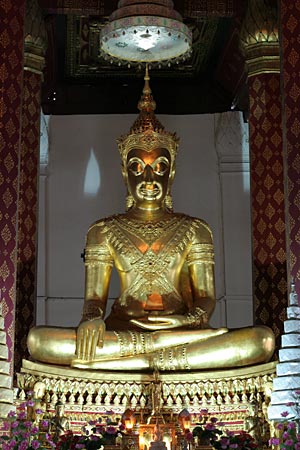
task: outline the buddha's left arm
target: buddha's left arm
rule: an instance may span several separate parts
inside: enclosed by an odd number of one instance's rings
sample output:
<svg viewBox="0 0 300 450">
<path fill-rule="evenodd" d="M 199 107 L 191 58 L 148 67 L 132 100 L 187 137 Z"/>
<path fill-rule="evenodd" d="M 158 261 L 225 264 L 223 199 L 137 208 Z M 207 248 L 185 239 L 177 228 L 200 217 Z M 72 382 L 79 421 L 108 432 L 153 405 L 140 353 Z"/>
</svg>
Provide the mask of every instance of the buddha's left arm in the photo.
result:
<svg viewBox="0 0 300 450">
<path fill-rule="evenodd" d="M 214 251 L 211 231 L 207 224 L 202 223 L 197 230 L 187 257 L 187 261 L 189 269 L 193 300 L 193 308 L 192 313 L 196 308 L 200 308 L 207 313 L 208 320 L 214 311 L 216 301 L 215 296 L 214 264 Z"/>
</svg>

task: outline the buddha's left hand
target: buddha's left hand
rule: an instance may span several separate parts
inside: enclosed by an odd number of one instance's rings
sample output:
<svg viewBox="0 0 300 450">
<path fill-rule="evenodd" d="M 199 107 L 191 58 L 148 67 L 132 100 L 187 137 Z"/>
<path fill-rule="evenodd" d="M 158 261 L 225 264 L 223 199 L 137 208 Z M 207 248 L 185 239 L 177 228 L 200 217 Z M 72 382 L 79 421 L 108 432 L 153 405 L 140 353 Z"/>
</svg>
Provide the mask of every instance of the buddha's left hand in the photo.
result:
<svg viewBox="0 0 300 450">
<path fill-rule="evenodd" d="M 187 317 L 184 315 L 170 315 L 168 316 L 148 316 L 147 318 L 139 319 L 132 319 L 130 322 L 142 328 L 153 331 L 158 330 L 163 330 L 170 329 L 179 328 L 188 324 Z"/>
</svg>

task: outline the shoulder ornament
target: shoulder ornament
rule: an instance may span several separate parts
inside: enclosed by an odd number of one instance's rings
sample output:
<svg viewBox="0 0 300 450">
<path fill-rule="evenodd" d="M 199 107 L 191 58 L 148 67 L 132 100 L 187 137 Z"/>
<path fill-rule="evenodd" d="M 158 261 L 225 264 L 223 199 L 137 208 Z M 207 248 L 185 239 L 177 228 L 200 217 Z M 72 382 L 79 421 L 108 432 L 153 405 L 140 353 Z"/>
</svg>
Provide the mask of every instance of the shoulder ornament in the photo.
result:
<svg viewBox="0 0 300 450">
<path fill-rule="evenodd" d="M 109 246 L 107 242 L 107 236 L 109 229 L 109 225 L 111 222 L 111 218 L 106 219 L 102 219 L 94 223 L 90 228 L 87 237 L 85 252 L 85 265 L 90 267 L 93 266 L 98 266 L 102 264 L 109 265 L 113 266 L 113 258 L 111 254 Z"/>
<path fill-rule="evenodd" d="M 187 265 L 207 263 L 210 264 L 214 264 L 214 247 L 212 241 L 212 233 L 210 228 L 208 224 L 204 220 L 192 218 L 193 228 L 197 230 L 196 234 L 198 235 L 196 241 L 192 242 L 190 250 L 187 257 Z M 204 229 L 204 236 L 201 237 L 200 229 L 202 232 Z"/>
</svg>

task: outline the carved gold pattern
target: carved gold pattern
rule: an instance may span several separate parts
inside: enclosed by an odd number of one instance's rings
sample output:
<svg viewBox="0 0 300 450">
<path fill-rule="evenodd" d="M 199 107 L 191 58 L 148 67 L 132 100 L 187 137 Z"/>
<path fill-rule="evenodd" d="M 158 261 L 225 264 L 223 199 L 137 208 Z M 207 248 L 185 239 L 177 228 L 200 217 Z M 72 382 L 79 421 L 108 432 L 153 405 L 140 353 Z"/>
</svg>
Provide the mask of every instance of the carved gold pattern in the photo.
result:
<svg viewBox="0 0 300 450">
<path fill-rule="evenodd" d="M 248 77 L 264 73 L 280 73 L 279 41 L 278 34 L 278 24 L 277 11 L 275 3 L 271 4 L 265 0 L 251 0 L 248 4 L 246 16 L 242 25 L 241 34 L 241 43 L 245 52 L 248 69 Z"/>
<path fill-rule="evenodd" d="M 190 370 L 191 368 L 188 363 L 186 352 L 186 346 L 182 345 L 174 348 L 164 348 L 159 351 L 157 355 L 155 355 L 154 367 L 159 370 L 166 371 L 186 370 Z"/>
<path fill-rule="evenodd" d="M 120 356 L 127 356 L 140 354 L 151 353 L 154 351 L 153 341 L 152 337 L 150 333 L 137 332 L 131 331 L 126 332 L 114 332 L 118 339 L 120 347 Z"/>
<path fill-rule="evenodd" d="M 196 229 L 200 227 L 204 222 L 197 219 L 192 219 L 186 216 L 174 214 L 166 222 L 162 221 L 154 222 L 157 228 L 149 222 L 142 223 L 120 215 L 99 223 L 95 226 L 103 227 L 106 233 L 108 246 L 111 246 L 125 255 L 128 259 L 135 274 L 135 280 L 122 294 L 120 298 L 120 304 L 125 305 L 128 297 L 130 298 L 143 297 L 145 292 L 157 292 L 161 295 L 171 296 L 173 300 L 181 301 L 179 293 L 175 291 L 174 286 L 170 283 L 168 275 L 170 260 L 179 252 L 185 251 L 188 245 L 190 245 Z M 147 244 L 147 249 L 143 254 L 133 240 L 133 236 L 137 236 Z M 165 242 L 161 250 L 157 253 L 152 250 L 152 244 L 158 239 Z M 154 230 L 155 238 L 149 235 Z M 200 253 L 199 260 L 203 259 L 203 253 Z M 195 262 L 196 257 L 194 253 L 192 257 Z M 199 244 L 196 251 L 199 252 Z M 201 252 L 205 252 L 205 247 Z"/>
<path fill-rule="evenodd" d="M 55 403 L 59 400 L 65 404 L 65 415 L 69 420 L 71 427 L 74 431 L 80 431 L 81 426 L 88 421 L 96 419 L 110 411 L 111 417 L 120 416 L 126 408 L 130 408 L 146 422 L 153 409 L 152 400 L 153 387 L 157 382 L 157 374 L 100 371 L 96 372 L 84 372 L 80 370 L 62 368 L 58 366 L 39 364 L 24 360 L 21 372 L 18 376 L 19 395 L 16 403 L 23 401 L 27 391 L 33 390 L 36 383 L 43 382 L 45 386 L 45 392 L 43 400 L 46 410 L 46 415 L 53 416 Z M 269 403 L 269 398 L 272 385 L 272 380 L 275 375 L 276 363 L 271 363 L 239 369 L 199 372 L 187 371 L 183 347 L 177 357 L 185 371 L 174 373 L 159 374 L 159 381 L 161 385 L 161 414 L 167 421 L 184 408 L 188 408 L 189 412 L 197 417 L 202 409 L 207 409 L 209 414 L 217 417 L 219 421 L 225 421 L 229 429 L 234 430 L 244 429 L 244 421 L 249 414 L 250 402 L 255 398 L 262 408 Z M 163 357 L 164 362 L 172 366 L 172 361 L 167 358 Z"/>
<path fill-rule="evenodd" d="M 152 245 L 154 241 L 160 239 L 168 230 L 168 233 L 173 232 L 178 226 L 178 215 L 172 215 L 165 220 L 153 221 L 146 221 L 142 222 L 138 220 L 130 219 L 120 215 L 121 216 L 116 217 L 117 222 L 120 224 L 121 229 L 138 236 L 143 240 L 150 246 Z"/>
</svg>

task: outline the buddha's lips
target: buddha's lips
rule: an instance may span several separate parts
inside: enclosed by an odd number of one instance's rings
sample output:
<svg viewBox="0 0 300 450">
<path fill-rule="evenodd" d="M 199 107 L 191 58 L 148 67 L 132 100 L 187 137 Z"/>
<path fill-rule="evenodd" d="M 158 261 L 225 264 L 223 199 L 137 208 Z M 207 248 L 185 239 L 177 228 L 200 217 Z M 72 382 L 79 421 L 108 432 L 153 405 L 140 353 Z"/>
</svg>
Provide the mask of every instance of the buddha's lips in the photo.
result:
<svg viewBox="0 0 300 450">
<path fill-rule="evenodd" d="M 145 198 L 156 198 L 160 195 L 161 191 L 161 189 L 156 185 L 151 185 L 147 186 L 143 185 L 144 186 L 140 187 L 139 192 L 140 195 Z"/>
</svg>

